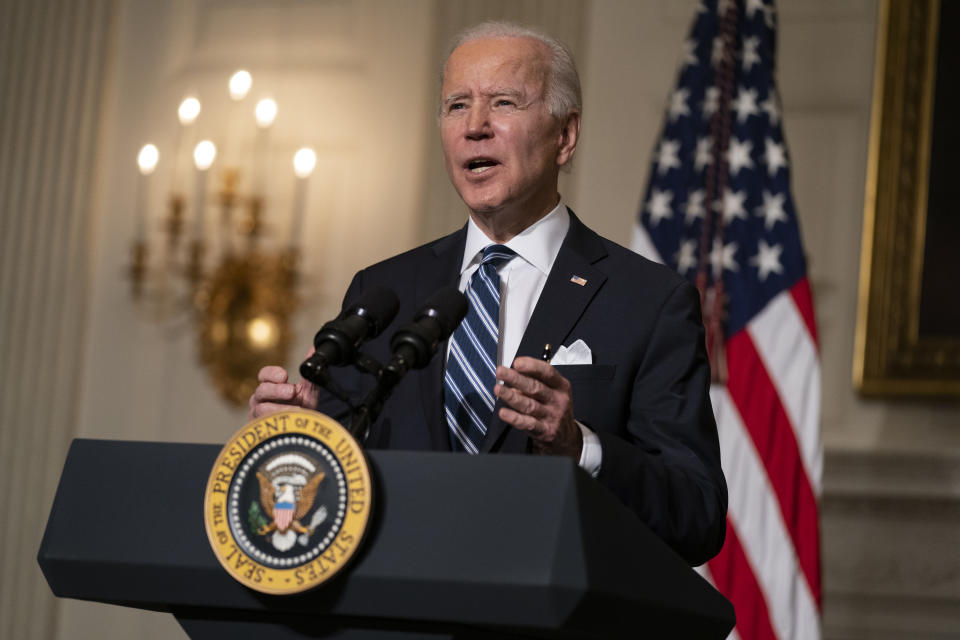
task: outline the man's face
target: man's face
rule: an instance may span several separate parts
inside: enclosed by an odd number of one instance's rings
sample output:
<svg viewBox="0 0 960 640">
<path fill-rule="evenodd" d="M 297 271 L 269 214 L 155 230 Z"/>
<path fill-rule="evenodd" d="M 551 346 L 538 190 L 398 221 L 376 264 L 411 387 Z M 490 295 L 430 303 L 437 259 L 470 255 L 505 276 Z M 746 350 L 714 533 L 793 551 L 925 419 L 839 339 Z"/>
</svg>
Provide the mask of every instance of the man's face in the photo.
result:
<svg viewBox="0 0 960 640">
<path fill-rule="evenodd" d="M 440 128 L 446 168 L 454 186 L 470 210 L 476 214 L 494 214 L 515 222 L 533 216 L 534 220 L 548 212 L 557 203 L 557 178 L 559 169 L 572 155 L 576 133 L 570 145 L 570 133 L 548 110 L 543 98 L 547 69 L 545 45 L 533 39 L 511 37 L 480 39 L 460 45 L 446 62 L 441 98 Z"/>
</svg>

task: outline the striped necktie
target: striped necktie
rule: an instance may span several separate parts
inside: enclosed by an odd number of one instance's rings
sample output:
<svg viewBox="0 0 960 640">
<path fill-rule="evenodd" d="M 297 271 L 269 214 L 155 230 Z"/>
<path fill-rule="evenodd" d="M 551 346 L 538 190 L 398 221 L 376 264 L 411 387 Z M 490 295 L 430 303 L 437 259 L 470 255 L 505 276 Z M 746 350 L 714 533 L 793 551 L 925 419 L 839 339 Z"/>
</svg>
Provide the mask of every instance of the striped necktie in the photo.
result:
<svg viewBox="0 0 960 640">
<path fill-rule="evenodd" d="M 489 245 L 484 249 L 480 266 L 471 277 L 466 293 L 469 305 L 467 314 L 452 336 L 444 380 L 445 394 L 445 411 L 453 450 L 475 454 L 486 432 L 494 407 L 493 391 L 499 339 L 500 295 L 500 278 L 497 272 L 497 267 L 513 258 L 516 253 L 503 245 Z"/>
</svg>

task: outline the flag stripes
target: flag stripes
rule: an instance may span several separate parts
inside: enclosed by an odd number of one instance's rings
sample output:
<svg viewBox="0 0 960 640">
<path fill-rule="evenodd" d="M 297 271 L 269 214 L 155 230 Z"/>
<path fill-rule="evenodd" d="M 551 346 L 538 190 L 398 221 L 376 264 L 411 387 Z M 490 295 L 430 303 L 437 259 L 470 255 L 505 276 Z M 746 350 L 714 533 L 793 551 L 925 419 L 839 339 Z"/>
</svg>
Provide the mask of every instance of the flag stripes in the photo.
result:
<svg viewBox="0 0 960 640">
<path fill-rule="evenodd" d="M 757 607 L 767 611 L 778 638 L 809 638 L 811 628 L 816 629 L 819 623 L 818 605 L 807 581 L 798 568 L 799 563 L 795 543 L 773 488 L 767 459 L 758 448 L 727 388 L 715 385 L 711 390 L 711 398 L 718 424 L 722 463 L 728 484 L 729 502 L 728 519 L 738 533 L 734 544 L 744 547 L 719 566 L 710 561 L 709 567 L 718 587 L 728 598 L 732 597 L 719 585 L 754 580 L 758 585 L 759 591 L 748 590 L 740 595 L 752 594 L 761 598 L 754 600 L 742 600 L 743 607 L 734 602 L 738 617 L 737 626 L 743 638 L 756 638 L 741 627 L 741 616 L 753 616 Z M 740 553 L 750 561 L 734 561 Z"/>
<path fill-rule="evenodd" d="M 730 520 L 728 519 L 724 546 L 720 553 L 708 563 L 711 580 L 714 584 L 733 604 L 737 613 L 736 629 L 744 637 L 756 640 L 776 640 L 777 636 L 773 629 L 762 591 L 757 583 L 739 538 Z"/>
</svg>

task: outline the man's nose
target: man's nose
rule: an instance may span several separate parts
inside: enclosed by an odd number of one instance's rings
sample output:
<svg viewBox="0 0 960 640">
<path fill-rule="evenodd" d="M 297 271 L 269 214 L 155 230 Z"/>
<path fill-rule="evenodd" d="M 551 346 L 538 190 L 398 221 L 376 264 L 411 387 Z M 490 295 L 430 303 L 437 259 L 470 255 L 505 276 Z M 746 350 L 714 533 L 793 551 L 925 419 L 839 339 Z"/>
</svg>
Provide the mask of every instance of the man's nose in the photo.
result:
<svg viewBox="0 0 960 640">
<path fill-rule="evenodd" d="M 475 105 L 469 112 L 466 123 L 467 128 L 466 133 L 466 137 L 470 139 L 483 139 L 491 136 L 492 132 L 489 119 L 489 109 L 485 106 L 481 106 Z"/>
</svg>

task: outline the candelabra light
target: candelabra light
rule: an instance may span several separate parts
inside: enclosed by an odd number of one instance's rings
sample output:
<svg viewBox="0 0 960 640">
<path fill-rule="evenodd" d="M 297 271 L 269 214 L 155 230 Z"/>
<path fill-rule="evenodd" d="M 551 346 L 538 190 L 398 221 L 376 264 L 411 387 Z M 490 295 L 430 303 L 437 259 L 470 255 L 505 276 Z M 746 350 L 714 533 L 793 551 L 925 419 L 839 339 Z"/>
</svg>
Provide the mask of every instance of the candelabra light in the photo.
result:
<svg viewBox="0 0 960 640">
<path fill-rule="evenodd" d="M 132 298 L 152 322 L 178 327 L 192 326 L 197 340 L 199 357 L 219 394 L 234 405 L 244 405 L 256 384 L 256 373 L 263 364 L 285 361 L 291 340 L 290 321 L 298 306 L 298 243 L 305 215 L 307 183 L 316 164 L 316 153 L 305 147 L 294 153 L 294 180 L 289 241 L 279 244 L 266 242 L 265 204 L 277 200 L 268 180 L 269 130 L 277 118 L 278 106 L 272 98 L 260 99 L 253 110 L 252 162 L 244 162 L 241 153 L 225 157 L 213 139 L 202 139 L 192 147 L 192 180 L 181 175 L 181 143 L 199 138 L 197 127 L 202 110 L 198 97 L 188 96 L 177 109 L 179 123 L 168 173 L 171 177 L 159 242 L 151 242 L 148 209 L 153 178 L 164 154 L 153 144 L 144 144 L 137 157 L 139 172 L 136 201 L 136 218 L 129 270 Z M 231 99 L 239 104 L 250 92 L 253 77 L 242 69 L 231 76 L 228 86 Z M 187 200 L 180 188 L 184 182 L 192 182 L 192 196 Z M 232 142 L 243 137 L 235 131 L 227 131 L 224 139 Z M 245 181 L 244 166 L 252 166 L 251 177 Z"/>
</svg>

